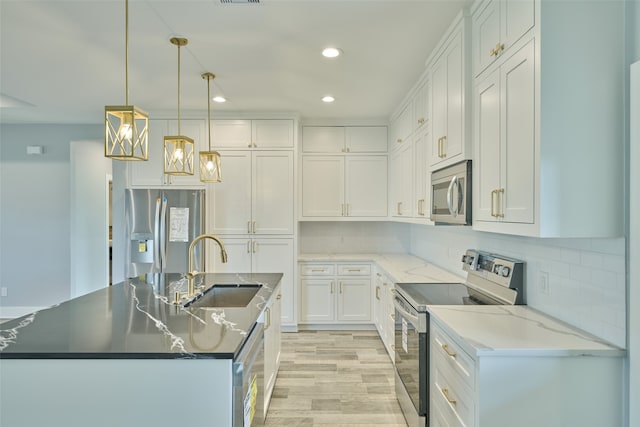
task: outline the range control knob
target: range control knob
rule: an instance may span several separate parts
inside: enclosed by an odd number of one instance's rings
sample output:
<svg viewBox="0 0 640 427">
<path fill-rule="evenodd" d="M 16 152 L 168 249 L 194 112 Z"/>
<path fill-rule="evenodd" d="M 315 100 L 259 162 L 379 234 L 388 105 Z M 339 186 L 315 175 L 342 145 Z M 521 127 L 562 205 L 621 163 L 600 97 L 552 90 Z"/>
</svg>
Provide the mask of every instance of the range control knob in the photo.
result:
<svg viewBox="0 0 640 427">
<path fill-rule="evenodd" d="M 510 273 L 510 268 L 507 266 L 501 266 L 501 269 L 499 273 L 502 277 L 508 277 Z"/>
</svg>

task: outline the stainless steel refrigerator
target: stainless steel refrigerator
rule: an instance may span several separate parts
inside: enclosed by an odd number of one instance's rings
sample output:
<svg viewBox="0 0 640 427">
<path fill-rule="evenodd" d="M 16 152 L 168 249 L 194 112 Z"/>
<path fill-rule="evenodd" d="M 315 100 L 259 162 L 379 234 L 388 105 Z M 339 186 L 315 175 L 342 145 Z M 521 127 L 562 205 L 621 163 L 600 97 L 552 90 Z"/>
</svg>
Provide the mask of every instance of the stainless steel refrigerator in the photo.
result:
<svg viewBox="0 0 640 427">
<path fill-rule="evenodd" d="M 188 273 L 188 248 L 193 239 L 204 232 L 204 223 L 205 195 L 204 190 L 127 189 L 125 197 L 126 245 L 126 276 L 130 278 L 152 273 Z M 194 266 L 199 271 L 204 271 L 204 244 L 198 244 L 195 249 Z"/>
</svg>

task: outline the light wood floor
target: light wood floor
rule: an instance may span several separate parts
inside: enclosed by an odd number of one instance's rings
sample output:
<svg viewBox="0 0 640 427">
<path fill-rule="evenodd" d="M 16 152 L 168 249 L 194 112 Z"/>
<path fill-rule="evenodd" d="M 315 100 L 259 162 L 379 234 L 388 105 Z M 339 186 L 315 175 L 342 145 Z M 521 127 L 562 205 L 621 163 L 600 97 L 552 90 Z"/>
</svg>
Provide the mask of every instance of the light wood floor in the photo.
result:
<svg viewBox="0 0 640 427">
<path fill-rule="evenodd" d="M 289 427 L 338 427 L 342 426 L 355 427 L 373 426 L 378 427 L 406 427 L 394 390 L 394 375 L 393 366 L 376 331 L 311 331 L 313 332 L 282 333 L 282 349 L 281 364 L 266 421 L 266 427 L 284 426 Z"/>
</svg>

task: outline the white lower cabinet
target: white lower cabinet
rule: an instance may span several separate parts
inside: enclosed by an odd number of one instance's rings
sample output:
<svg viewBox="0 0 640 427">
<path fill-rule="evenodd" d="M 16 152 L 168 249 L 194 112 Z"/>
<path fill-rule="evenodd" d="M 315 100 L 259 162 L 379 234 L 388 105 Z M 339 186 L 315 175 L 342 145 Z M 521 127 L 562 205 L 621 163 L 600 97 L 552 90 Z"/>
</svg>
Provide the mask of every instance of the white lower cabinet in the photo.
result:
<svg viewBox="0 0 640 427">
<path fill-rule="evenodd" d="M 280 291 L 277 291 L 276 295 L 272 297 L 265 309 L 264 330 L 264 405 L 264 416 L 266 417 L 280 364 L 281 348 L 281 311 L 282 295 Z"/>
<path fill-rule="evenodd" d="M 469 427 L 564 427 L 568 426 L 595 427 L 621 425 L 622 399 L 619 375 L 622 369 L 621 357 L 586 357 L 579 352 L 561 351 L 539 356 L 530 355 L 529 348 L 513 348 L 505 355 L 473 355 L 466 352 L 462 344 L 463 338 L 451 334 L 431 315 L 429 346 L 430 356 L 430 399 L 429 418 L 430 426 Z"/>
<path fill-rule="evenodd" d="M 280 290 L 281 296 L 281 321 L 284 326 L 296 325 L 295 312 L 296 314 L 295 304 L 296 298 L 294 286 L 294 247 L 292 238 L 221 238 L 228 256 L 228 263 L 222 263 L 218 246 L 214 242 L 207 241 L 207 272 L 228 273 L 248 272 L 255 273 L 283 273 Z"/>
<path fill-rule="evenodd" d="M 300 263 L 300 323 L 306 324 L 323 323 L 371 323 L 371 264 Z"/>
<path fill-rule="evenodd" d="M 374 282 L 373 311 L 373 317 L 374 323 L 382 341 L 393 363 L 394 359 L 394 352 L 393 348 L 394 342 L 394 329 L 395 311 L 393 302 L 394 294 L 394 282 L 389 278 L 382 271 L 378 270 L 375 275 Z"/>
</svg>

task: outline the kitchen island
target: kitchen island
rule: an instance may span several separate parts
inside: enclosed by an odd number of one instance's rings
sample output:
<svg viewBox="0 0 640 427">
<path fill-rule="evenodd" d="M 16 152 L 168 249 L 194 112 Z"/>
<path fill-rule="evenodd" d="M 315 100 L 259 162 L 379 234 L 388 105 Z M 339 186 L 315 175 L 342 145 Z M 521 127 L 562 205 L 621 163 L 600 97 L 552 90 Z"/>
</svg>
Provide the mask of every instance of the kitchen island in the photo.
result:
<svg viewBox="0 0 640 427">
<path fill-rule="evenodd" d="M 207 290 L 214 285 L 260 285 L 259 290 L 246 307 L 208 307 L 192 305 L 186 308 L 172 303 L 175 293 L 186 290 L 188 281 L 182 274 L 166 274 L 132 279 L 0 325 L 0 425 L 7 427 L 47 425 L 86 426 L 143 425 L 166 426 L 186 423 L 204 426 L 232 426 L 233 360 L 239 355 L 257 323 L 261 323 L 265 309 L 279 289 L 282 274 L 204 274 L 196 276 L 195 285 Z"/>
</svg>

